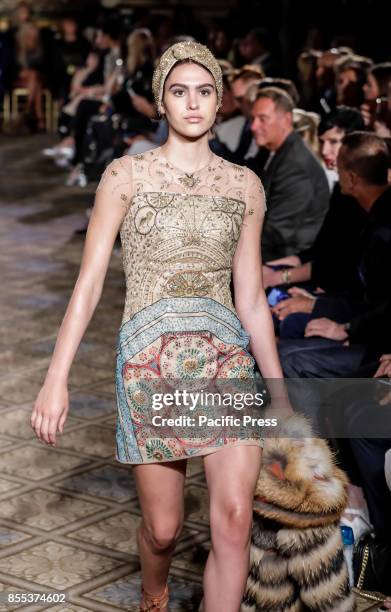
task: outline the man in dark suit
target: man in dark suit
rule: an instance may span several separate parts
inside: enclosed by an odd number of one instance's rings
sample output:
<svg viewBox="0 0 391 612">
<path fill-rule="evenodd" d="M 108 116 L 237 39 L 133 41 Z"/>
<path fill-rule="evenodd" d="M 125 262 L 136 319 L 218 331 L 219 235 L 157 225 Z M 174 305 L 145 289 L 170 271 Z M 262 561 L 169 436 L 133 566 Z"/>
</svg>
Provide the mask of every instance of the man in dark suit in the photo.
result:
<svg viewBox="0 0 391 612">
<path fill-rule="evenodd" d="M 329 206 L 330 193 L 326 176 L 320 163 L 301 138 L 294 130 L 292 116 L 294 104 L 289 94 L 275 86 L 259 90 L 252 108 L 252 121 L 251 128 L 257 145 L 269 150 L 269 156 L 261 172 L 258 172 L 265 188 L 267 208 L 262 237 L 262 254 L 264 262 L 294 254 L 311 246 L 321 226 Z M 249 166 L 256 172 L 256 166 L 249 161 Z"/>
</svg>

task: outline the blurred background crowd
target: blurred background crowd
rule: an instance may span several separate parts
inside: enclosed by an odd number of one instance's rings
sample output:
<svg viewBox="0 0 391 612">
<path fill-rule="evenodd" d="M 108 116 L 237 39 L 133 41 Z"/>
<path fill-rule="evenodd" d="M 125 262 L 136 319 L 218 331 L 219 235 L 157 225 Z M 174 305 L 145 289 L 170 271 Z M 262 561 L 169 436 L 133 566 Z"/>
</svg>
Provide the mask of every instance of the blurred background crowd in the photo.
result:
<svg viewBox="0 0 391 612">
<path fill-rule="evenodd" d="M 262 237 L 263 272 L 285 376 L 291 378 L 371 378 L 391 381 L 391 193 L 390 182 L 391 102 L 391 47 L 383 8 L 379 2 L 330 1 L 322 8 L 310 2 L 279 2 L 250 2 L 208 15 L 183 6 L 161 10 L 119 8 L 103 9 L 91 1 L 47 21 L 33 11 L 31 3 L 22 2 L 6 15 L 0 35 L 0 96 L 3 117 L 2 130 L 7 133 L 53 131 L 53 145 L 41 152 L 59 166 L 59 180 L 82 187 L 97 180 L 109 161 L 124 154 L 140 154 L 163 143 L 167 135 L 166 121 L 157 114 L 151 90 L 152 71 L 162 51 L 179 40 L 196 40 L 208 45 L 220 62 L 224 83 L 223 103 L 210 136 L 210 149 L 233 163 L 250 167 L 263 180 L 268 207 Z M 390 452 L 390 393 L 380 403 L 364 393 L 353 402 L 339 395 L 332 403 L 338 406 L 338 427 L 343 427 L 347 439 L 333 442 L 352 481 L 363 488 L 375 534 L 386 542 L 390 556 L 391 533 Z M 376 435 L 366 437 L 366 423 L 377 422 L 379 410 L 383 410 Z"/>
</svg>

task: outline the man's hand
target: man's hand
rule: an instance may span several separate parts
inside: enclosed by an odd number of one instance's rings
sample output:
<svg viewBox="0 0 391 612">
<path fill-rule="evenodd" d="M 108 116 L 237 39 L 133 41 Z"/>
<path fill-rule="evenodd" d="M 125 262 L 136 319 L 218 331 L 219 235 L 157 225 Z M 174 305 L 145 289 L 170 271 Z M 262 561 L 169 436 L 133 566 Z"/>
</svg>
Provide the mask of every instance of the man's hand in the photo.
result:
<svg viewBox="0 0 391 612">
<path fill-rule="evenodd" d="M 339 324 L 327 318 L 317 318 L 319 319 L 314 319 L 308 323 L 305 329 L 305 337 L 312 337 L 316 336 L 338 341 L 343 341 L 347 339 L 348 335 L 344 328 L 343 324 Z"/>
<path fill-rule="evenodd" d="M 379 367 L 374 375 L 374 377 L 386 377 L 391 378 L 391 354 L 385 354 L 380 357 L 379 363 Z"/>
<path fill-rule="evenodd" d="M 262 268 L 263 285 L 265 289 L 279 285 L 282 281 L 281 271 L 276 271 L 269 267 L 264 265 Z"/>
<path fill-rule="evenodd" d="M 298 287 L 293 287 L 287 291 L 293 297 L 280 301 L 271 311 L 277 316 L 279 320 L 283 320 L 288 315 L 294 313 L 312 313 L 316 298 L 310 292 Z"/>
<path fill-rule="evenodd" d="M 271 261 L 266 262 L 266 264 L 271 266 L 274 265 L 280 265 L 291 266 L 296 267 L 301 265 L 301 261 L 299 257 L 295 255 L 290 255 L 292 256 L 287 256 L 282 258 Z"/>
<path fill-rule="evenodd" d="M 136 94 L 131 96 L 131 100 L 135 109 L 140 113 L 152 119 L 155 115 L 155 106 L 144 97 Z"/>
</svg>

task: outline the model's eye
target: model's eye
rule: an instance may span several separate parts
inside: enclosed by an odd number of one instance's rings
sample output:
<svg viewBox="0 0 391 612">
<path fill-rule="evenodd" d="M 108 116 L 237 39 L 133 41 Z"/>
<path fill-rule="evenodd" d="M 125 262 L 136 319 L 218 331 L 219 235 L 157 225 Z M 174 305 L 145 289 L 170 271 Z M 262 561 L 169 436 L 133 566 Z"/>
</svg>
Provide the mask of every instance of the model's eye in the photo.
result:
<svg viewBox="0 0 391 612">
<path fill-rule="evenodd" d="M 177 89 L 173 91 L 173 94 L 178 97 L 181 97 L 181 94 L 185 93 L 183 89 Z"/>
<path fill-rule="evenodd" d="M 211 91 L 210 89 L 203 89 L 199 91 L 201 92 L 201 94 L 206 96 L 210 95 Z"/>
</svg>

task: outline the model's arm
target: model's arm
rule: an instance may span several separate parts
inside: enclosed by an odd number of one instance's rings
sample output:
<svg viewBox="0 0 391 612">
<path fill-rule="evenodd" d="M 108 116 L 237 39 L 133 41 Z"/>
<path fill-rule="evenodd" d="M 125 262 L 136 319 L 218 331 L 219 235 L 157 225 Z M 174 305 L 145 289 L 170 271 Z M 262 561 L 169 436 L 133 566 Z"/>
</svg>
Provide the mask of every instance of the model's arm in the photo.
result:
<svg viewBox="0 0 391 612">
<path fill-rule="evenodd" d="M 233 260 L 233 277 L 235 300 L 235 308 L 244 328 L 250 335 L 250 349 L 258 365 L 263 377 L 267 379 L 276 379 L 269 389 L 272 396 L 276 397 L 285 396 L 285 387 L 282 383 L 283 376 L 277 351 L 274 330 L 270 311 L 264 291 L 262 279 L 262 265 L 260 251 L 260 242 L 265 209 L 265 201 L 263 189 L 260 180 L 251 170 L 247 170 L 246 209 L 245 218 Z"/>
<path fill-rule="evenodd" d="M 80 270 L 76 283 L 61 325 L 53 354 L 44 383 L 39 393 L 31 414 L 31 425 L 40 440 L 55 445 L 57 429 L 61 434 L 69 408 L 67 387 L 69 372 L 76 352 L 99 301 L 113 246 L 119 229 L 126 211 L 123 200 L 119 200 L 116 185 L 122 180 L 121 188 L 125 191 L 125 172 L 120 160 L 115 160 L 106 170 L 96 194 L 95 201 L 88 228 Z M 129 175 L 127 188 L 130 192 Z"/>
</svg>

